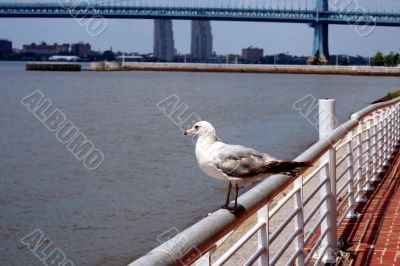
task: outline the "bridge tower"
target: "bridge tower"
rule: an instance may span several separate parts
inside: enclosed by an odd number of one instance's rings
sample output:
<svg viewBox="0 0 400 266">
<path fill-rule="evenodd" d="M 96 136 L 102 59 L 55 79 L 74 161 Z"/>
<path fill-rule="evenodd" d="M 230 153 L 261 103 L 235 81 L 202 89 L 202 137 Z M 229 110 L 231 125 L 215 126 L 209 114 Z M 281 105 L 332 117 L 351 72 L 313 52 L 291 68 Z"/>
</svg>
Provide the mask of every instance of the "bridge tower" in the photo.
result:
<svg viewBox="0 0 400 266">
<path fill-rule="evenodd" d="M 175 56 L 174 47 L 173 29 L 172 20 L 168 19 L 155 19 L 154 22 L 154 40 L 153 53 L 154 57 L 163 61 L 170 62 L 174 60 L 174 54 Z"/>
<path fill-rule="evenodd" d="M 329 54 L 329 48 L 328 27 L 328 23 L 318 22 L 318 20 L 312 24 L 312 27 L 314 27 L 314 31 L 313 52 L 313 56 L 319 50 L 321 56 L 325 56 L 328 60 Z M 315 0 L 316 2 L 316 9 L 321 12 L 329 11 L 329 7 L 328 0 Z"/>
</svg>

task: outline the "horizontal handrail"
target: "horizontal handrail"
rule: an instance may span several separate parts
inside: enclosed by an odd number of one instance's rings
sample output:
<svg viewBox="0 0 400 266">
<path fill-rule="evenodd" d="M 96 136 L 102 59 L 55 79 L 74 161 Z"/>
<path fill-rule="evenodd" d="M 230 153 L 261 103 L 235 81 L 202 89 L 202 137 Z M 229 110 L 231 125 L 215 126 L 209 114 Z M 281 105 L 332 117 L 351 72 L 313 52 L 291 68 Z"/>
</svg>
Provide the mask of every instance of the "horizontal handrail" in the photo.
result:
<svg viewBox="0 0 400 266">
<path fill-rule="evenodd" d="M 297 189 L 294 189 L 282 199 L 280 201 L 273 209 L 269 214 L 269 219 L 271 219 L 284 204 L 292 198 L 295 194 L 296 193 L 301 189 L 299 188 L 295 188 Z"/>
<path fill-rule="evenodd" d="M 287 217 L 280 225 L 271 235 L 269 239 L 270 243 L 271 243 L 277 239 L 277 238 L 280 234 L 285 228 L 287 225 L 288 227 L 288 221 L 290 221 L 298 214 L 299 210 L 300 209 L 296 209 L 292 211 Z"/>
<path fill-rule="evenodd" d="M 227 252 L 217 260 L 214 264 L 216 266 L 221 265 L 227 261 L 234 253 L 235 252 L 243 246 L 247 240 L 249 240 L 253 235 L 257 233 L 259 229 L 263 226 L 265 226 L 265 223 L 259 223 L 254 226 L 243 236 L 242 240 L 237 242 L 230 248 L 228 252 Z"/>
<path fill-rule="evenodd" d="M 321 162 L 320 166 L 319 166 L 314 170 L 313 171 L 310 175 L 309 173 L 309 177 L 308 177 L 303 180 L 303 184 L 307 184 L 316 174 L 320 172 L 327 167 L 328 167 L 328 163 L 330 162 L 327 161 L 322 163 Z"/>
<path fill-rule="evenodd" d="M 225 209 L 219 209 L 148 253 L 134 262 L 130 264 L 131 266 L 174 265 L 180 265 L 192 263 L 215 247 L 218 240 L 235 229 L 246 220 L 270 202 L 297 179 L 289 176 L 280 176 L 276 175 L 267 178 L 238 198 L 239 211 L 234 214 Z M 400 102 L 400 97 L 390 101 L 371 105 L 352 115 L 350 120 L 336 128 L 333 132 L 310 147 L 295 159 L 297 161 L 309 161 L 316 164 L 321 158 L 321 156 L 325 154 L 350 132 L 359 128 L 361 122 L 369 116 L 375 111 L 389 107 Z M 355 164 L 358 159 L 359 166 L 355 167 L 353 175 L 358 177 L 353 186 L 357 186 L 362 182 L 360 171 L 364 171 L 362 165 L 365 161 L 361 154 L 354 161 Z M 359 149 L 363 149 L 362 144 L 359 144 L 352 148 L 352 153 L 357 153 Z M 389 147 L 384 148 L 378 145 L 380 156 L 387 149 L 392 149 Z M 362 135 L 355 133 L 350 141 L 357 138 L 361 139 Z M 327 165 L 323 165 L 318 171 L 312 172 L 316 175 Z M 384 133 L 380 133 L 382 139 L 386 135 L 387 127 Z M 323 232 L 325 236 L 329 231 L 327 227 Z M 327 247 L 322 247 L 322 253 L 326 251 Z M 386 136 L 384 144 L 389 141 Z M 298 191 L 290 195 L 294 196 Z M 361 193 L 357 190 L 357 196 Z M 305 221 L 309 222 L 309 216 Z M 383 161 L 387 158 L 379 159 Z M 318 242 L 322 242 L 321 237 Z M 310 261 L 308 257 L 305 261 Z"/>
<path fill-rule="evenodd" d="M 285 251 L 297 236 L 297 235 L 301 233 L 303 231 L 299 228 L 293 232 L 283 245 L 279 252 L 272 258 L 271 263 L 270 261 L 271 266 L 275 265 L 279 259 L 284 253 Z"/>
<path fill-rule="evenodd" d="M 259 247 L 255 253 L 244 263 L 244 266 L 250 266 L 254 264 L 262 254 L 265 250 L 265 248 L 263 247 Z"/>
<path fill-rule="evenodd" d="M 200 221 L 151 251 L 129 265 L 147 266 L 160 265 L 179 265 L 181 261 L 194 261 L 214 247 L 215 242 L 226 234 L 233 230 L 244 221 L 251 216 L 258 210 L 270 201 L 290 184 L 293 178 L 286 176 L 271 176 L 238 198 L 238 205 L 243 207 L 246 211 L 242 211 L 235 215 L 225 209 L 220 209 Z M 197 254 L 192 254 L 194 247 Z"/>
<path fill-rule="evenodd" d="M 318 247 L 322 242 L 324 236 L 329 232 L 330 228 L 329 227 L 325 229 L 321 234 L 321 235 L 316 242 L 318 244 L 314 246 L 308 255 L 306 259 L 305 265 L 306 264 L 308 265 L 309 262 L 312 257 L 316 251 Z"/>
<path fill-rule="evenodd" d="M 326 217 L 327 215 L 328 217 L 329 213 L 327 210 L 326 212 L 324 212 L 316 223 L 314 224 L 309 233 L 305 238 L 304 243 L 307 244 L 311 239 L 317 229 L 321 224 Z"/>
</svg>

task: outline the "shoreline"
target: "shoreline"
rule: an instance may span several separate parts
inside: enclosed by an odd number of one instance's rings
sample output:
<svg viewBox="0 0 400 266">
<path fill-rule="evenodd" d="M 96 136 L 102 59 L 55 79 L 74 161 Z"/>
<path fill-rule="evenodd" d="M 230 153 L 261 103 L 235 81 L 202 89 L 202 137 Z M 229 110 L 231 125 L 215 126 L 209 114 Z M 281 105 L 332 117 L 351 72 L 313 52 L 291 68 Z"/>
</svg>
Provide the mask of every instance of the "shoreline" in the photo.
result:
<svg viewBox="0 0 400 266">
<path fill-rule="evenodd" d="M 257 73 L 280 74 L 309 74 L 332 75 L 345 75 L 368 76 L 400 76 L 400 67 L 381 67 L 359 66 L 326 66 L 304 65 L 255 65 L 233 64 L 205 64 L 183 63 L 126 63 L 121 70 L 130 71 L 158 71 L 181 72 L 204 72 L 227 73 Z"/>
</svg>

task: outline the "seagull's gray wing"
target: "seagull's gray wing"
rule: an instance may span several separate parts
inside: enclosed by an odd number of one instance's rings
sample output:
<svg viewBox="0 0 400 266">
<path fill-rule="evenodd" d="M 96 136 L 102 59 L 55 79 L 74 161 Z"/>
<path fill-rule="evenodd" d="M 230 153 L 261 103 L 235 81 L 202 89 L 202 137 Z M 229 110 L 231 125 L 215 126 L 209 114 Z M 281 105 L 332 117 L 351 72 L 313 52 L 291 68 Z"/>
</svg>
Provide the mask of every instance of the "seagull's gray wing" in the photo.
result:
<svg viewBox="0 0 400 266">
<path fill-rule="evenodd" d="M 306 162 L 284 161 L 275 159 L 267 154 L 264 154 L 252 149 L 242 146 L 225 144 L 219 151 L 219 161 L 216 166 L 221 171 L 227 176 L 241 178 L 251 178 L 271 174 L 276 174 L 283 173 L 291 175 L 296 175 L 300 167 L 310 166 L 310 163 Z"/>
<path fill-rule="evenodd" d="M 241 178 L 252 177 L 260 175 L 266 172 L 270 163 L 274 164 L 272 163 L 276 160 L 267 154 L 261 153 L 253 149 L 238 145 L 234 145 L 224 144 L 218 151 L 218 162 L 215 166 L 226 175 L 233 177 L 237 177 Z"/>
</svg>

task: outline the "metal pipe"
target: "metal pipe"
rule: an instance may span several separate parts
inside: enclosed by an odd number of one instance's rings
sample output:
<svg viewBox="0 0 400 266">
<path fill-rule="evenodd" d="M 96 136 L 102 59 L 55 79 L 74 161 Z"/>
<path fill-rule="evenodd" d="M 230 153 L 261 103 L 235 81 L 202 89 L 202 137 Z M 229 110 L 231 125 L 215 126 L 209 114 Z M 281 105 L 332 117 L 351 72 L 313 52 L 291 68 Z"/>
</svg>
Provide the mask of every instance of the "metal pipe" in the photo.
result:
<svg viewBox="0 0 400 266">
<path fill-rule="evenodd" d="M 366 160 L 365 158 L 366 166 L 366 177 L 365 175 L 366 181 L 366 186 L 364 189 L 367 191 L 373 191 L 374 189 L 374 187 L 370 184 L 371 180 L 371 169 L 370 165 L 371 155 L 371 136 L 370 132 L 371 128 L 371 119 L 369 118 L 367 118 L 365 122 L 366 130 L 365 135 L 366 145 L 365 143 Z"/>
<path fill-rule="evenodd" d="M 270 219 L 269 210 L 269 204 L 268 204 L 263 207 L 257 212 L 257 219 L 259 223 L 262 222 L 264 223 L 264 226 L 259 229 L 257 238 L 258 240 L 258 246 L 262 251 L 260 255 L 259 266 L 268 266 L 269 264 L 269 217 Z"/>
<path fill-rule="evenodd" d="M 235 215 L 224 209 L 220 209 L 200 221 L 166 242 L 130 264 L 132 266 L 175 265 L 185 263 L 192 263 L 215 246 L 217 241 L 229 233 L 248 218 L 254 214 L 290 185 L 294 180 L 288 176 L 271 176 L 260 183 L 256 186 L 245 193 L 238 199 L 238 204 L 242 210 Z M 336 128 L 333 132 L 322 138 L 294 160 L 301 161 L 308 161 L 315 162 L 320 159 L 321 155 L 327 152 L 332 145 L 356 127 L 361 119 L 375 111 L 391 105 L 396 104 L 397 122 L 398 122 L 400 104 L 400 97 L 391 101 L 372 105 L 354 114 L 349 121 Z M 396 136 L 400 135 L 400 130 L 399 123 L 396 123 Z M 327 228 L 322 235 L 327 234 L 330 230 Z M 377 146 L 383 149 L 383 143 Z M 311 258 L 308 255 L 306 262 Z"/>
<path fill-rule="evenodd" d="M 348 133 L 348 138 L 352 141 L 348 142 L 347 150 L 350 156 L 348 158 L 347 162 L 349 170 L 348 171 L 348 182 L 349 180 L 348 189 L 348 194 L 350 194 L 349 201 L 349 207 L 350 211 L 348 217 L 349 218 L 356 218 L 359 216 L 355 213 L 354 206 L 355 201 L 354 190 L 355 185 L 354 182 L 354 172 L 353 151 L 352 145 L 353 135 L 353 131 L 352 131 Z"/>
<path fill-rule="evenodd" d="M 248 231 L 247 231 L 245 235 L 236 242 L 229 250 L 214 263 L 215 266 L 219 266 L 222 265 L 238 250 L 254 235 L 264 226 L 265 226 L 265 223 L 261 223 L 257 224 Z"/>
<path fill-rule="evenodd" d="M 294 189 L 297 191 L 295 195 L 294 202 L 294 208 L 299 210 L 296 217 L 295 226 L 295 230 L 299 229 L 300 231 L 299 235 L 296 238 L 295 247 L 297 251 L 300 251 L 296 257 L 296 265 L 299 266 L 304 266 L 304 205 L 303 200 L 304 196 L 303 191 L 303 180 L 302 175 L 295 180 L 294 184 L 297 189 Z"/>
<path fill-rule="evenodd" d="M 329 169 L 320 173 L 320 181 L 327 180 L 326 184 L 321 188 L 320 195 L 321 201 L 327 195 L 328 197 L 321 207 L 321 213 L 329 212 L 329 214 L 324 220 L 321 225 L 321 232 L 325 231 L 328 228 L 330 228 L 329 232 L 323 240 L 321 245 L 324 246 L 328 245 L 329 247 L 323 260 L 326 263 L 336 262 L 337 237 L 336 226 L 336 221 L 337 217 L 336 210 L 336 151 L 332 144 L 336 144 L 332 142 L 328 152 L 327 152 L 321 157 L 320 162 L 321 164 L 327 160 L 330 161 L 328 165 Z M 335 100 L 331 99 L 319 100 L 319 138 L 322 139 L 331 135 L 337 125 L 335 106 Z"/>
</svg>

